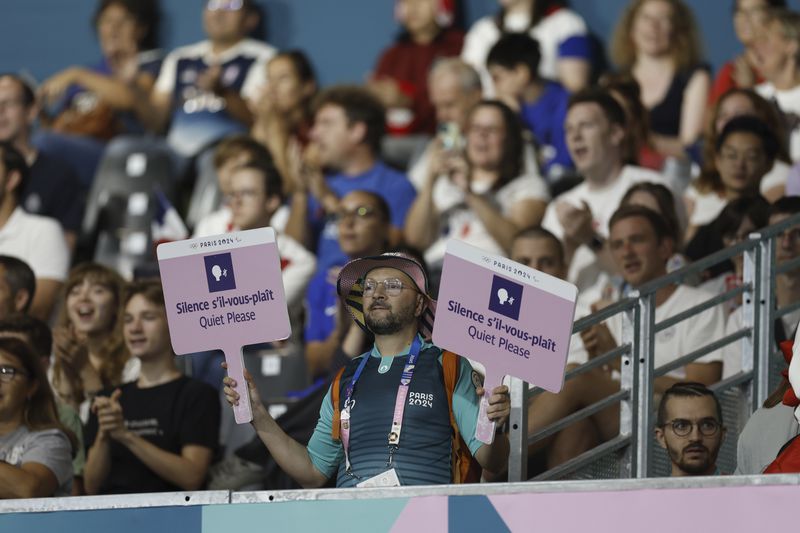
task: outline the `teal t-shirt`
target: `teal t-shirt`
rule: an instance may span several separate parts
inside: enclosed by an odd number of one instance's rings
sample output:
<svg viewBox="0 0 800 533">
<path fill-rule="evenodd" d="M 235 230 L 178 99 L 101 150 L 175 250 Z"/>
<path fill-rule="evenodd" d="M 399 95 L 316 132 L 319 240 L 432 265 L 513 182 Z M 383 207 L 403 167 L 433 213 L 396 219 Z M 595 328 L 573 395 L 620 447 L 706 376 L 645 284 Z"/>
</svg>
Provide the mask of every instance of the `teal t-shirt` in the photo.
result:
<svg viewBox="0 0 800 533">
<path fill-rule="evenodd" d="M 429 343 L 423 343 L 406 402 L 401 439 L 393 464 L 403 485 L 446 483 L 451 481 L 450 463 L 451 435 L 449 412 L 441 367 L 441 349 Z M 387 439 L 401 374 L 408 358 L 408 352 L 392 357 L 383 357 L 374 346 L 371 352 L 354 359 L 344 372 L 340 385 L 343 392 L 361 359 L 366 356 L 370 357 L 354 392 L 355 403 L 351 411 L 351 435 L 350 454 L 353 472 L 363 480 L 385 471 L 388 457 Z M 312 463 L 324 476 L 331 477 L 338 472 L 337 486 L 353 486 L 361 480 L 344 474 L 344 453 L 341 442 L 332 440 L 333 408 L 329 389 L 321 406 L 319 420 L 307 448 Z M 483 444 L 475 438 L 479 401 L 472 378 L 473 369 L 466 359 L 460 358 L 457 384 L 453 396 L 453 411 L 461 434 L 473 456 Z"/>
</svg>

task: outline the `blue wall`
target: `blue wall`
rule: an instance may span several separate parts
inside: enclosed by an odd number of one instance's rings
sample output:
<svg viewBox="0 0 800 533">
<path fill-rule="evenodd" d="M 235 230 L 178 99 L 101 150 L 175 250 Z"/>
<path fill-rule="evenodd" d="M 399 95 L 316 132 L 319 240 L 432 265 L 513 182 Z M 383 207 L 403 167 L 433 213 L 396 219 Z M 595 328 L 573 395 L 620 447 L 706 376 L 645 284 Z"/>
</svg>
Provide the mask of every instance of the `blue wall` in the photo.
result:
<svg viewBox="0 0 800 533">
<path fill-rule="evenodd" d="M 269 12 L 267 30 L 269 41 L 281 48 L 302 47 L 310 54 L 323 84 L 346 81 L 360 82 L 367 76 L 380 50 L 391 42 L 397 30 L 392 17 L 393 0 L 258 0 Z M 39 81 L 70 64 L 94 62 L 99 53 L 90 21 L 96 0 L 4 0 L 0 36 L 0 71 L 26 71 Z M 707 59 L 716 67 L 739 50 L 731 25 L 730 0 L 687 0 L 695 11 L 703 32 Z M 164 17 L 161 42 L 166 49 L 202 39 L 201 14 L 202 0 L 160 0 Z M 592 30 L 605 40 L 613 29 L 615 22 L 627 0 L 572 0 L 571 4 L 586 20 Z M 496 0 L 464 0 L 466 19 L 470 22 L 496 10 Z M 800 0 L 790 0 L 789 4 L 796 9 L 800 8 Z"/>
</svg>

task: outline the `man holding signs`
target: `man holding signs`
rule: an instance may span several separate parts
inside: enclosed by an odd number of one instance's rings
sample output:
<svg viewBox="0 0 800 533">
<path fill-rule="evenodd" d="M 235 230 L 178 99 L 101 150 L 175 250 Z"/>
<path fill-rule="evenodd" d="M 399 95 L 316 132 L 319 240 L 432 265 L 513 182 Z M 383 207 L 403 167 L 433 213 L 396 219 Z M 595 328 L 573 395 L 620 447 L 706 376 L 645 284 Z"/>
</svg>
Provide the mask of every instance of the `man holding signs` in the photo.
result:
<svg viewBox="0 0 800 533">
<path fill-rule="evenodd" d="M 482 467 L 492 472 L 505 468 L 509 447 L 506 437 L 501 436 L 488 446 L 475 439 L 479 397 L 485 391 L 472 385 L 472 369 L 464 359 L 457 359 L 457 381 L 451 391 L 444 384 L 440 367 L 448 356 L 427 340 L 436 303 L 427 296 L 428 279 L 421 265 L 403 254 L 386 254 L 352 261 L 343 268 L 338 279 L 337 290 L 356 322 L 376 336 L 372 351 L 352 360 L 335 381 L 323 403 L 315 432 L 306 449 L 281 430 L 259 399 L 257 390 L 247 375 L 247 383 L 253 410 L 253 426 L 280 466 L 304 487 L 320 487 L 335 473 L 339 487 L 366 486 L 385 486 L 450 483 L 453 478 L 451 462 L 452 418 L 469 450 Z M 488 417 L 500 426 L 508 419 L 510 404 L 507 388 L 501 385 L 493 390 L 489 399 Z M 228 376 L 224 381 L 226 398 L 234 407 L 240 400 L 234 380 Z"/>
</svg>

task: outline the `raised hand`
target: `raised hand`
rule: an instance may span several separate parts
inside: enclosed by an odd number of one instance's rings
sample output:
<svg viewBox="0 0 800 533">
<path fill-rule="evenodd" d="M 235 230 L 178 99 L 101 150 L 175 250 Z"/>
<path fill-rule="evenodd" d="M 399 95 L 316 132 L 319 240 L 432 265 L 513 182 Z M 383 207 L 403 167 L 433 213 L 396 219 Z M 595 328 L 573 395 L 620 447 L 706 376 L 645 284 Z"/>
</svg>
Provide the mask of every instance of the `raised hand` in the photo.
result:
<svg viewBox="0 0 800 533">
<path fill-rule="evenodd" d="M 510 414 L 510 396 L 508 386 L 502 385 L 495 388 L 491 393 L 489 400 L 489 406 L 487 410 L 487 414 L 488 418 L 496 423 L 498 427 L 506 423 Z M 483 387 L 477 387 L 476 392 L 479 396 L 483 396 L 486 392 Z"/>
</svg>

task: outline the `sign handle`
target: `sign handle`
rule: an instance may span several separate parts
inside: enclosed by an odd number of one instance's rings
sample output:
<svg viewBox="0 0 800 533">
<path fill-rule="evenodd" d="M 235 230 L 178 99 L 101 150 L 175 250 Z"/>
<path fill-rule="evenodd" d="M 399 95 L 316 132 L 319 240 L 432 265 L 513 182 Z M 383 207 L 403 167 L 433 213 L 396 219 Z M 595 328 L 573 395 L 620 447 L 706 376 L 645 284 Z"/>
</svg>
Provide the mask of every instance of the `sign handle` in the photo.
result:
<svg viewBox="0 0 800 533">
<path fill-rule="evenodd" d="M 486 375 L 484 381 L 484 394 L 481 398 L 475 436 L 480 441 L 486 444 L 492 444 L 495 436 L 496 423 L 489 420 L 487 413 L 491 391 L 502 384 L 502 380 L 503 376 L 494 374 L 488 367 L 485 369 Z"/>
<path fill-rule="evenodd" d="M 234 379 L 237 385 L 235 389 L 240 396 L 238 405 L 233 406 L 235 420 L 237 424 L 247 424 L 253 419 L 251 404 L 246 381 L 244 375 L 244 364 L 241 345 L 233 347 L 225 347 L 223 350 L 228 369 L 227 370 L 229 376 Z"/>
</svg>

